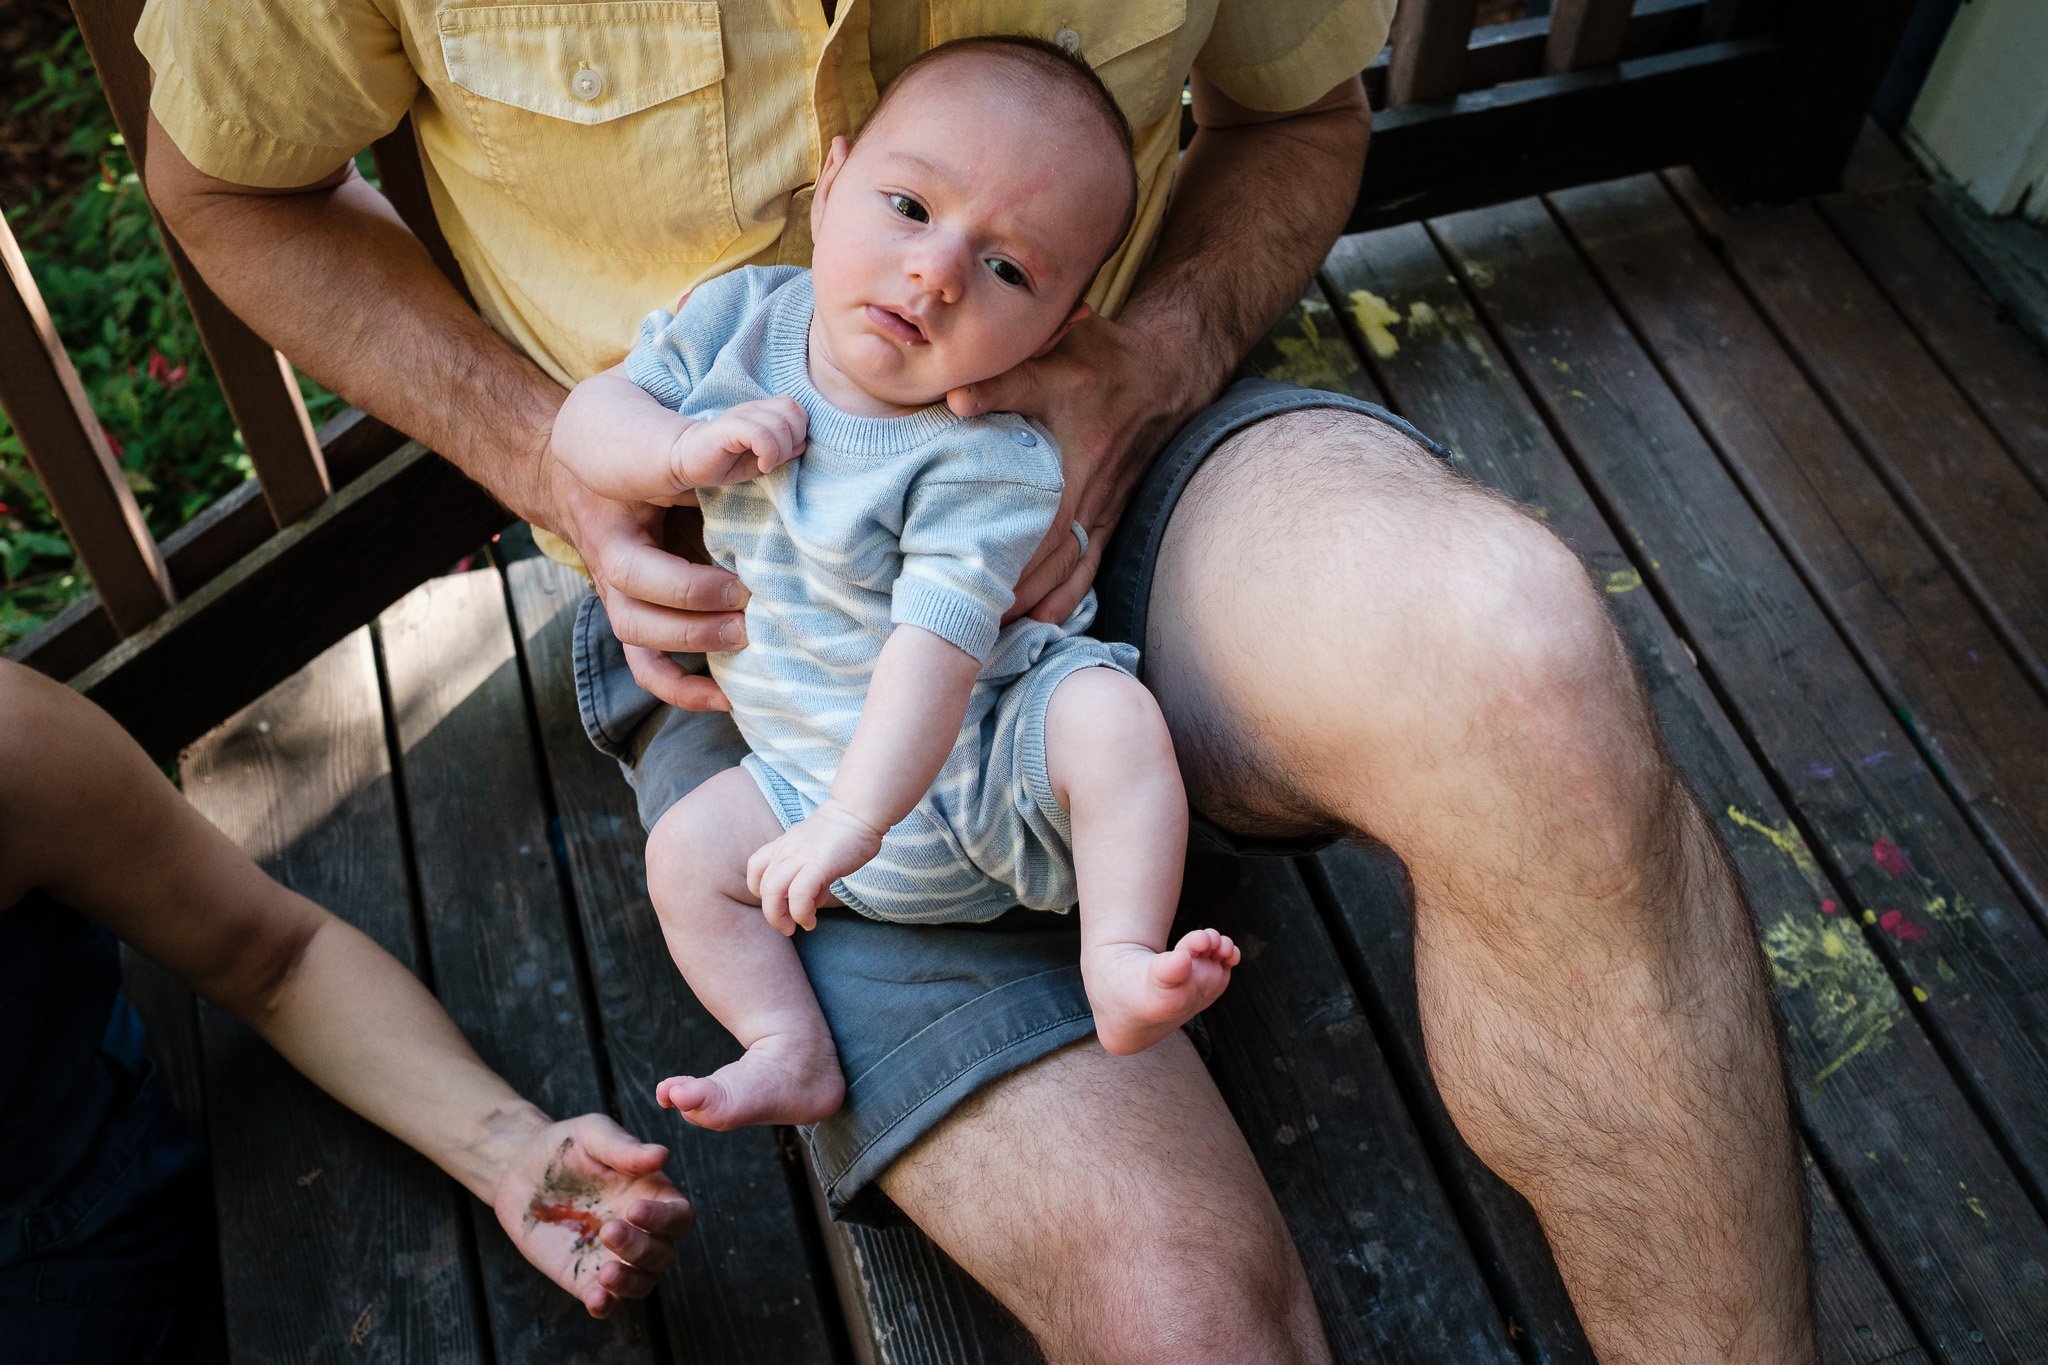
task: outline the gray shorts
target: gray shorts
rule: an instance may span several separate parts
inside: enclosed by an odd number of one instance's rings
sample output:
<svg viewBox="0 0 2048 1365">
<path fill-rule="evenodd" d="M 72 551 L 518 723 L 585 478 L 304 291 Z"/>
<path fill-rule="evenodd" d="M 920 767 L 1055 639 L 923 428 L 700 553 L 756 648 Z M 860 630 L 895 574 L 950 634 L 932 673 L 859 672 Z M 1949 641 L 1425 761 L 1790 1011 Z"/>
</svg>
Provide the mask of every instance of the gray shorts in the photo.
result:
<svg viewBox="0 0 2048 1365">
<path fill-rule="evenodd" d="M 878 922 L 844 910 L 823 910 L 816 930 L 794 939 L 832 1032 L 848 1083 L 841 1111 L 805 1132 L 833 1217 L 883 1224 L 898 1216 L 873 1181 L 891 1162 L 973 1091 L 1090 1034 L 1093 1022 L 1078 969 L 1078 931 L 1073 919 L 1019 908 L 985 924 L 904 925 Z M 573 660 L 582 719 L 593 744 L 622 763 L 647 828 L 702 781 L 740 763 L 747 751 L 728 716 L 671 709 L 637 687 L 600 603 L 591 595 L 579 606 Z M 1450 452 L 1384 408 L 1349 396 L 1250 379 L 1239 381 L 1183 428 L 1150 467 L 1107 548 L 1097 584 L 1099 610 L 1091 636 L 1141 644 L 1155 563 L 1174 506 L 1202 461 L 1228 438 L 1265 417 L 1307 408 L 1343 408 L 1386 423 L 1442 458 Z M 1242 839 L 1210 824 L 1195 813 L 1190 831 L 1194 841 L 1241 855 L 1290 855 L 1312 850 L 1316 843 Z"/>
</svg>

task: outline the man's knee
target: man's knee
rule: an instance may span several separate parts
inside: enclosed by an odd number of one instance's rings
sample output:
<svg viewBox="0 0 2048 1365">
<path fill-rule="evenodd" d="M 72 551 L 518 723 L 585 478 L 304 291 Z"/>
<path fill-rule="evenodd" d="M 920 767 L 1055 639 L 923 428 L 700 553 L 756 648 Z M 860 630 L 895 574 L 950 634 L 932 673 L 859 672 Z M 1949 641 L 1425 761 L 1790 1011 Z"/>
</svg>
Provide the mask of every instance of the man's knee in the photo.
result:
<svg viewBox="0 0 2048 1365">
<path fill-rule="evenodd" d="M 1195 1361 L 1276 1363 L 1326 1361 L 1327 1349 L 1300 1259 L 1280 1226 L 1189 1227 L 1185 1206 L 1174 1205 L 1179 1216 L 1125 1224 L 1124 1235 L 1104 1244 L 1091 1264 L 1076 1269 L 1075 1283 L 1094 1287 L 1072 1304 L 1064 1336 L 1078 1350 L 1063 1353 L 1058 1342 L 1046 1342 L 1052 1359 L 1076 1358 L 1147 1365 Z"/>
</svg>

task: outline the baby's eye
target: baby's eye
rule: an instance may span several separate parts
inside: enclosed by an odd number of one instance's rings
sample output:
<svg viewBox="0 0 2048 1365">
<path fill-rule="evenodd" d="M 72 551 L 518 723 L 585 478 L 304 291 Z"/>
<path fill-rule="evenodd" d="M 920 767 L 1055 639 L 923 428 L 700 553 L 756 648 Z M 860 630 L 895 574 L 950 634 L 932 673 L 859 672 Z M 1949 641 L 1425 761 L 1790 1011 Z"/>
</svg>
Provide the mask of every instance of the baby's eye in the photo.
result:
<svg viewBox="0 0 2048 1365">
<path fill-rule="evenodd" d="M 1019 267 L 1010 261 L 999 258 L 990 258 L 985 262 L 999 280 L 1014 287 L 1025 287 L 1029 281 Z"/>
<path fill-rule="evenodd" d="M 892 209 L 899 214 L 914 221 L 921 223 L 929 221 L 928 212 L 923 205 L 905 195 L 891 193 L 888 197 Z"/>
</svg>

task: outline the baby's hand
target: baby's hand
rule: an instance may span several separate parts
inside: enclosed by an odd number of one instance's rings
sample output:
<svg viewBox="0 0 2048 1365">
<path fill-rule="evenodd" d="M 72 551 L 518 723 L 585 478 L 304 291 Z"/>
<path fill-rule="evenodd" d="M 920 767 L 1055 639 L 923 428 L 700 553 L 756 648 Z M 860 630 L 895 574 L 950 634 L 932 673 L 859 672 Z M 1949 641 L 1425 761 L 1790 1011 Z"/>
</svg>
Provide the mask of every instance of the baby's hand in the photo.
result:
<svg viewBox="0 0 2048 1365">
<path fill-rule="evenodd" d="M 797 401 L 784 395 L 738 404 L 712 419 L 696 422 L 676 438 L 670 450 L 670 465 L 678 482 L 693 488 L 737 483 L 765 474 L 800 455 L 807 444 L 807 413 Z"/>
<path fill-rule="evenodd" d="M 865 866 L 880 849 L 884 832 L 829 800 L 809 817 L 751 855 L 747 869 L 749 890 L 759 898 L 766 921 L 786 936 L 794 933 L 796 927 L 815 928 L 817 908 L 829 898 L 831 884 Z"/>
</svg>

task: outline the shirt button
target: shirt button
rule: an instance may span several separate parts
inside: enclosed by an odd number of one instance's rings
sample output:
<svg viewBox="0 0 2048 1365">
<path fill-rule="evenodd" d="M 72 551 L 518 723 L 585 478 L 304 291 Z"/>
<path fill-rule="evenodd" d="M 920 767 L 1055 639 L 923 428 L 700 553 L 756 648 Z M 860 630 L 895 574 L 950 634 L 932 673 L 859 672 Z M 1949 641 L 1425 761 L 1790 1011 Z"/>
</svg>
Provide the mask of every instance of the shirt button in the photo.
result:
<svg viewBox="0 0 2048 1365">
<path fill-rule="evenodd" d="M 1070 55 L 1075 55 L 1079 51 L 1081 40 L 1077 30 L 1071 27 L 1062 27 L 1055 36 L 1055 44 Z"/>
<path fill-rule="evenodd" d="M 1036 446 L 1038 437 L 1026 427 L 1012 427 L 1012 439 L 1018 444 L 1024 446 Z"/>
<path fill-rule="evenodd" d="M 594 101 L 604 93 L 606 84 L 602 73 L 594 68 L 585 67 L 578 70 L 572 77 L 570 83 L 571 90 L 575 97 L 586 102 Z"/>
</svg>

